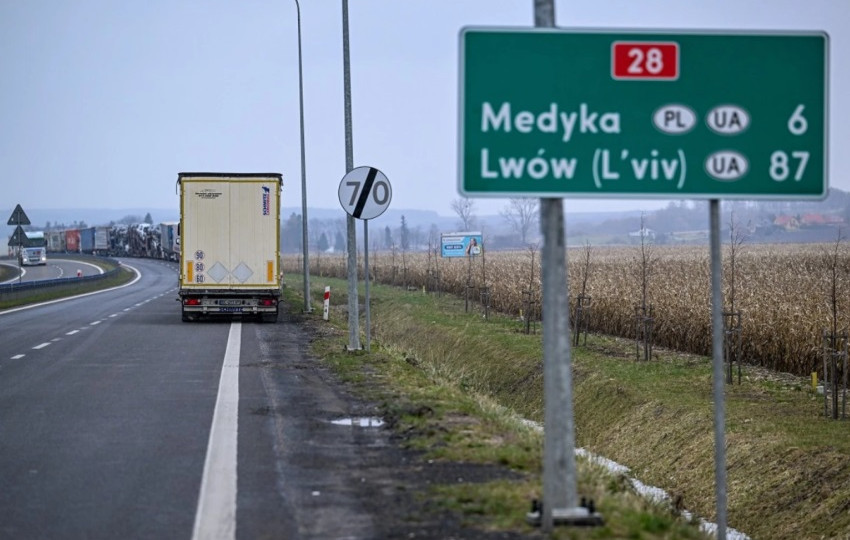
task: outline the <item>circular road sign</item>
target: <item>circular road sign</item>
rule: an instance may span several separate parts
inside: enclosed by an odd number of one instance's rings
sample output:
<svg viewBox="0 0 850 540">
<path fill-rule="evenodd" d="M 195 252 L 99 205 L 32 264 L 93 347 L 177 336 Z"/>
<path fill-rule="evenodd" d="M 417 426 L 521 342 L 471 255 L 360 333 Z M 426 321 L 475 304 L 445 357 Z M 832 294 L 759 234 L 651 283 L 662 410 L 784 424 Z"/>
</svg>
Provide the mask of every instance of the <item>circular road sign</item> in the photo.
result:
<svg viewBox="0 0 850 540">
<path fill-rule="evenodd" d="M 392 190 L 388 178 L 378 169 L 366 166 L 361 166 L 351 170 L 341 180 L 338 191 L 339 200 L 342 207 L 348 214 L 358 219 L 368 220 L 379 216 L 388 208 L 392 195 Z"/>
</svg>

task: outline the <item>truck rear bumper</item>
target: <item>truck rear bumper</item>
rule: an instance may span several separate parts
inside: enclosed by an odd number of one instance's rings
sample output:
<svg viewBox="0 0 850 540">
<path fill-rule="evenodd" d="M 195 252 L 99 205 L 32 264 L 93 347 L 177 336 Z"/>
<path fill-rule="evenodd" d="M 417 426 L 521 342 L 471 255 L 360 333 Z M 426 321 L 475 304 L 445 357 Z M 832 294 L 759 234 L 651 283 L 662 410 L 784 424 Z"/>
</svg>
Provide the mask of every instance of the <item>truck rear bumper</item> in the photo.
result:
<svg viewBox="0 0 850 540">
<path fill-rule="evenodd" d="M 183 291 L 179 293 L 183 314 L 206 315 L 223 315 L 244 314 L 253 315 L 278 313 L 280 293 L 275 290 L 271 291 L 253 292 L 249 291 L 230 293 L 218 293 L 210 291 L 197 292 L 191 291 Z"/>
</svg>

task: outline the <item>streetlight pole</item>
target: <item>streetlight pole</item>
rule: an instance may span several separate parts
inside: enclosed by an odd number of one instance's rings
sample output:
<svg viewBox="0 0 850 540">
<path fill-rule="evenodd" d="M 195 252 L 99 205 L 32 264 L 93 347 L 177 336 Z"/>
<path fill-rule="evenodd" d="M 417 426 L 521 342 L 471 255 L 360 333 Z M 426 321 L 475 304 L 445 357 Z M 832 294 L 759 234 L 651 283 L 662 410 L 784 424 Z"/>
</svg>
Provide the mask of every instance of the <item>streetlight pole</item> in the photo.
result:
<svg viewBox="0 0 850 540">
<path fill-rule="evenodd" d="M 304 118 L 303 82 L 302 59 L 300 5 L 299 1 L 295 0 L 297 12 L 298 50 L 299 92 L 300 126 L 301 166 L 302 232 L 304 303 L 304 312 L 308 313 L 312 311 L 310 296 L 309 251 L 308 246 L 308 228 L 306 182 L 306 164 L 305 149 Z"/>
</svg>

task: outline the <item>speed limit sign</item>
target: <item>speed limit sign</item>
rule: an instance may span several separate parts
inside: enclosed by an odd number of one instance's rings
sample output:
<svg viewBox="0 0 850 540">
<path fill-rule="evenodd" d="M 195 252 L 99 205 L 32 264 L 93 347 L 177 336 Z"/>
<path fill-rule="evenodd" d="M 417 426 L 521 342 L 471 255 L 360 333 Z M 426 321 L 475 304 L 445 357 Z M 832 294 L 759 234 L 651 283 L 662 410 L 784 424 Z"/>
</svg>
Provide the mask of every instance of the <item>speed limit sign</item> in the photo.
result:
<svg viewBox="0 0 850 540">
<path fill-rule="evenodd" d="M 392 195 L 392 190 L 388 178 L 378 169 L 366 166 L 362 166 L 351 170 L 341 180 L 338 191 L 339 200 L 342 207 L 348 214 L 358 219 L 368 220 L 379 216 L 388 208 Z"/>
</svg>

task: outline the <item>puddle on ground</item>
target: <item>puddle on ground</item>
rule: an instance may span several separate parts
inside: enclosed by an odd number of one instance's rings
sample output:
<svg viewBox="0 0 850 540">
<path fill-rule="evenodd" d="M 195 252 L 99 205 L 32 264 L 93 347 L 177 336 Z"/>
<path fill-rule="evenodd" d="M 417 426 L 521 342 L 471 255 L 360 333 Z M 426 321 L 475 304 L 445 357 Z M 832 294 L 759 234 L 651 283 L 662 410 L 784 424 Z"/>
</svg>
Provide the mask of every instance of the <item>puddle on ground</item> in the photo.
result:
<svg viewBox="0 0 850 540">
<path fill-rule="evenodd" d="M 354 417 L 352 418 L 345 418 L 334 420 L 331 423 L 335 425 L 361 427 L 380 427 L 384 425 L 384 421 L 380 418 L 376 417 Z"/>
</svg>

